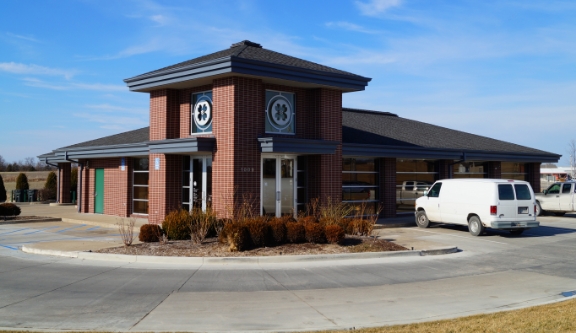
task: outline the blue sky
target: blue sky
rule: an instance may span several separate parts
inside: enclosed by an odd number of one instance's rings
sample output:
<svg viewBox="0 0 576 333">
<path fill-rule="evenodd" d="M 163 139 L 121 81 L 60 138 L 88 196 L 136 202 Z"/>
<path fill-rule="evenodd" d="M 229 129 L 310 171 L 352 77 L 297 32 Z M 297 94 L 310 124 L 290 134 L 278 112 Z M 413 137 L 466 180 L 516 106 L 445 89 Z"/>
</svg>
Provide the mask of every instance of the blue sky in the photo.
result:
<svg viewBox="0 0 576 333">
<path fill-rule="evenodd" d="M 392 112 L 404 117 L 511 142 L 563 155 L 560 164 L 567 165 L 568 144 L 576 135 L 576 1 L 411 1 L 407 0 L 223 1 L 64 1 L 3 0 L 0 13 L 0 155 L 10 162 L 37 155 L 68 145 L 146 126 L 148 122 L 148 94 L 128 92 L 123 79 L 227 48 L 233 43 L 246 39 L 262 44 L 265 48 L 373 78 L 365 92 L 344 94 L 343 106 Z"/>
</svg>

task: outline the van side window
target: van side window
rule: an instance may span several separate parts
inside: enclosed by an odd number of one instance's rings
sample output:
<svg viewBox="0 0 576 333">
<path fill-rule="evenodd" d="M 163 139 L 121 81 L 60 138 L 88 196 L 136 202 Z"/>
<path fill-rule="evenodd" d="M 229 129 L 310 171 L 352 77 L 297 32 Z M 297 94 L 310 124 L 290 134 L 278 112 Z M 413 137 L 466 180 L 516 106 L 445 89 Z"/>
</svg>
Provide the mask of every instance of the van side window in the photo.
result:
<svg viewBox="0 0 576 333">
<path fill-rule="evenodd" d="M 527 185 L 521 184 L 515 184 L 514 187 L 516 194 L 516 199 L 519 200 L 530 200 L 532 199 L 530 191 Z"/>
<path fill-rule="evenodd" d="M 568 184 L 564 183 L 566 184 L 563 184 L 562 191 L 563 195 L 565 193 L 571 193 L 571 190 L 572 184 L 567 183 Z"/>
<path fill-rule="evenodd" d="M 499 200 L 514 200 L 514 192 L 511 184 L 500 184 L 498 186 Z"/>
<path fill-rule="evenodd" d="M 553 184 L 548 188 L 547 193 L 552 194 L 559 194 L 560 192 L 560 184 Z"/>
<path fill-rule="evenodd" d="M 428 193 L 428 197 L 439 197 L 440 190 L 442 185 L 442 183 L 436 183 L 430 190 Z"/>
</svg>

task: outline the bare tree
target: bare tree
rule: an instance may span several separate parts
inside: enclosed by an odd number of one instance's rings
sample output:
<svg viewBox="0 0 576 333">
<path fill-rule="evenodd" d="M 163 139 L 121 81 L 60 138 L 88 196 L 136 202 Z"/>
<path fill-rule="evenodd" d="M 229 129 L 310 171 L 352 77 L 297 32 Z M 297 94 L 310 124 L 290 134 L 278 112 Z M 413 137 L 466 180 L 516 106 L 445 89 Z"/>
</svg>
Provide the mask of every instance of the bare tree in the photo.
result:
<svg viewBox="0 0 576 333">
<path fill-rule="evenodd" d="M 5 171 L 6 166 L 6 162 L 4 158 L 0 155 L 0 171 Z"/>
<path fill-rule="evenodd" d="M 571 171 L 571 176 L 573 179 L 576 178 L 576 140 L 572 139 L 569 143 L 568 145 L 568 149 L 567 151 L 569 155 L 569 160 Z"/>
</svg>

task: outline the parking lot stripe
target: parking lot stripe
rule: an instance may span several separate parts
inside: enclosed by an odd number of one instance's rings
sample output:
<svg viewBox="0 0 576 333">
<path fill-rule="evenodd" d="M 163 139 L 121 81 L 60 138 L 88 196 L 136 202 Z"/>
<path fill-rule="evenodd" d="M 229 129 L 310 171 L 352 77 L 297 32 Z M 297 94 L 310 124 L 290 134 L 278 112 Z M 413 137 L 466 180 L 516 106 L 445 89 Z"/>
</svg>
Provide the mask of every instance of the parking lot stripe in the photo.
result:
<svg viewBox="0 0 576 333">
<path fill-rule="evenodd" d="M 24 230 L 25 230 L 30 228 L 21 228 L 23 229 L 19 229 L 4 233 L 1 233 L 0 235 L 12 234 L 13 233 Z"/>
<path fill-rule="evenodd" d="M 62 232 L 74 229 L 80 228 L 86 226 L 86 224 L 81 224 L 83 225 L 80 225 L 64 229 L 57 231 L 57 233 L 62 233 Z"/>
<path fill-rule="evenodd" d="M 18 250 L 18 248 L 16 247 L 5 245 L 0 244 L 0 247 L 9 248 L 7 249 L 14 250 Z"/>
<path fill-rule="evenodd" d="M 91 228 L 85 230 L 87 231 L 91 231 L 94 230 L 101 228 L 98 226 L 94 227 Z"/>
<path fill-rule="evenodd" d="M 42 229 L 27 233 L 22 234 L 24 235 L 27 235 L 36 233 L 48 230 L 51 229 L 58 228 L 61 226 L 54 226 L 50 227 Z"/>
</svg>

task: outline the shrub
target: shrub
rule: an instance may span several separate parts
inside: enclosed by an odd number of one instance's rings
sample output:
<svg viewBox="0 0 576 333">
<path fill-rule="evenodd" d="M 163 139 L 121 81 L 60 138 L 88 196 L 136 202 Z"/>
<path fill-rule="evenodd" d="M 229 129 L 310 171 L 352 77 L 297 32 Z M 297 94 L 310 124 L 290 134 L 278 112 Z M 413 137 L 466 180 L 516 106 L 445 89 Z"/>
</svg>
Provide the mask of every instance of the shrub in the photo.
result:
<svg viewBox="0 0 576 333">
<path fill-rule="evenodd" d="M 221 228 L 217 235 L 219 243 L 223 244 L 227 244 L 227 230 L 231 227 L 228 225 L 232 224 L 232 220 L 230 219 L 219 219 L 216 225 L 217 227 L 221 225 Z"/>
<path fill-rule="evenodd" d="M 353 228 L 353 223 L 350 223 L 353 221 L 349 218 L 344 218 L 339 221 L 338 225 L 343 229 L 345 233 L 351 235 L 354 233 Z"/>
<path fill-rule="evenodd" d="M 240 251 L 248 250 L 251 244 L 250 241 L 250 235 L 247 225 L 240 223 L 236 222 L 227 224 L 225 228 L 227 241 L 229 245 L 229 251 L 233 252 Z"/>
<path fill-rule="evenodd" d="M 27 176 L 23 173 L 19 173 L 16 180 L 16 189 L 19 190 L 28 190 L 29 188 L 29 186 Z"/>
<path fill-rule="evenodd" d="M 201 244 L 205 239 L 211 230 L 214 230 L 217 221 L 216 214 L 209 206 L 205 212 L 198 208 L 194 209 L 191 215 L 190 223 L 190 227 L 191 239 L 197 244 Z"/>
<path fill-rule="evenodd" d="M 145 224 L 141 226 L 139 236 L 139 241 L 144 242 L 158 242 L 160 237 L 163 233 L 163 232 L 160 226 L 156 224 Z"/>
<path fill-rule="evenodd" d="M 0 202 L 2 202 L 6 201 L 7 198 L 5 185 L 4 184 L 2 176 L 0 174 Z"/>
<path fill-rule="evenodd" d="M 287 232 L 287 238 L 288 242 L 293 243 L 301 243 L 305 241 L 306 239 L 306 233 L 305 228 L 303 223 L 298 222 L 294 222 L 292 223 L 288 223 L 286 224 Z"/>
<path fill-rule="evenodd" d="M 336 244 L 342 243 L 345 237 L 345 232 L 343 228 L 341 226 L 337 225 L 329 225 L 325 227 L 325 231 L 326 239 L 329 243 Z"/>
<path fill-rule="evenodd" d="M 252 244 L 256 247 L 263 247 L 267 245 L 271 244 L 270 226 L 266 221 L 266 217 L 257 217 L 248 220 L 245 224 L 249 231 L 250 237 Z"/>
<path fill-rule="evenodd" d="M 166 217 L 162 223 L 162 228 L 169 240 L 190 240 L 191 234 L 190 230 L 191 216 L 188 211 L 181 209 L 171 211 Z"/>
<path fill-rule="evenodd" d="M 299 222 L 304 224 L 311 223 L 317 223 L 319 222 L 317 218 L 313 216 L 309 215 L 310 216 L 304 216 L 299 218 L 298 221 Z"/>
<path fill-rule="evenodd" d="M 305 237 L 308 242 L 313 243 L 326 243 L 326 240 L 325 227 L 318 223 L 308 223 L 304 225 L 305 227 Z"/>
<path fill-rule="evenodd" d="M 56 198 L 57 190 L 57 178 L 56 173 L 52 171 L 48 174 L 42 193 L 41 191 L 42 196 L 42 200 L 51 200 Z"/>
<path fill-rule="evenodd" d="M 364 236 L 369 236 L 371 235 L 374 228 L 374 221 L 370 220 L 362 219 L 353 219 L 350 223 L 350 227 L 352 230 L 352 234 Z"/>
<path fill-rule="evenodd" d="M 16 205 L 12 203 L 3 203 L 1 204 L 0 205 L 0 215 L 5 217 L 4 218 L 5 220 L 6 216 L 17 216 L 21 214 L 21 208 Z"/>
<path fill-rule="evenodd" d="M 287 223 L 285 222 L 283 218 L 274 218 L 269 222 L 271 238 L 274 243 L 278 245 L 286 243 L 287 239 L 287 226 L 286 228 Z"/>
</svg>

